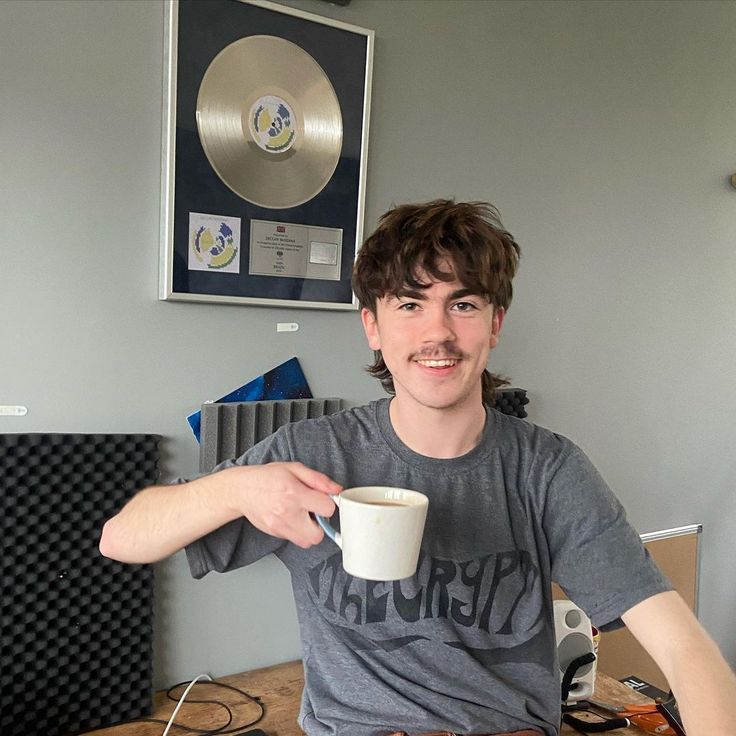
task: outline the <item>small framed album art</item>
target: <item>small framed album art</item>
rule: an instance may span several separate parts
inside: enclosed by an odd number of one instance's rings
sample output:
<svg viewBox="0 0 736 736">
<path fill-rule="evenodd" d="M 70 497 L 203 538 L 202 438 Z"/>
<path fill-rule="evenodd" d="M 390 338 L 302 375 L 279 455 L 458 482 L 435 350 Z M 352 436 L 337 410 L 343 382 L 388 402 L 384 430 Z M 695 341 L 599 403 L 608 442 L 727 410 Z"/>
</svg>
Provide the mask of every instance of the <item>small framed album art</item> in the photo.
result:
<svg viewBox="0 0 736 736">
<path fill-rule="evenodd" d="M 374 31 L 260 0 L 167 0 L 166 15 L 160 280 L 160 299 L 347 310 L 357 308 L 349 277 L 362 238 Z"/>
</svg>

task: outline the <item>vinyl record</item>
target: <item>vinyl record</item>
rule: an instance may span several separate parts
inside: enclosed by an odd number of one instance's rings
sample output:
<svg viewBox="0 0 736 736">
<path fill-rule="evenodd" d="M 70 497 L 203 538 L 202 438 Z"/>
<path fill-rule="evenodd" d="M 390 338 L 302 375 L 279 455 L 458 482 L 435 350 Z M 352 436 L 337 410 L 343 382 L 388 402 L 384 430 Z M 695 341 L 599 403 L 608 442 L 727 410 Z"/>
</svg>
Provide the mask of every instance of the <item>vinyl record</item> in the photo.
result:
<svg viewBox="0 0 736 736">
<path fill-rule="evenodd" d="M 247 201 L 266 208 L 283 209 L 300 205 L 316 196 L 330 180 L 340 159 L 343 136 L 343 124 L 339 102 L 331 82 L 317 62 L 296 44 L 276 36 L 256 35 L 237 40 L 220 51 L 207 68 L 199 89 L 196 114 L 199 137 L 210 164 L 222 181 L 233 191 Z"/>
</svg>

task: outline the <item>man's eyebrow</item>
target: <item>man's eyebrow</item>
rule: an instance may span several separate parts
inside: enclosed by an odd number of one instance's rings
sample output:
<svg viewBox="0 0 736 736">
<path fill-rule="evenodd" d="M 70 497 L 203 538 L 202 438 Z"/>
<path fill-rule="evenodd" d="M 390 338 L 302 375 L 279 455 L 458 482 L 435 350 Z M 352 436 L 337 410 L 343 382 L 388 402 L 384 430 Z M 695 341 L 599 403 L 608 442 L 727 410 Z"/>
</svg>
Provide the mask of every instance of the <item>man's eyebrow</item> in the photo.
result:
<svg viewBox="0 0 736 736">
<path fill-rule="evenodd" d="M 420 300 L 426 300 L 426 294 L 424 290 L 413 289 L 408 287 L 403 287 L 394 294 L 394 298 L 406 298 Z M 449 296 L 447 300 L 453 300 L 469 296 L 483 297 L 483 295 L 478 292 L 479 291 L 466 287 L 453 291 Z"/>
<path fill-rule="evenodd" d="M 481 297 L 482 295 L 476 290 L 471 289 L 466 287 L 455 291 L 450 295 L 450 299 L 452 300 L 469 296 L 476 296 Z"/>
<path fill-rule="evenodd" d="M 426 300 L 426 295 L 423 290 L 414 289 L 403 287 L 396 292 L 393 296 L 396 298 L 407 298 L 421 300 Z"/>
</svg>

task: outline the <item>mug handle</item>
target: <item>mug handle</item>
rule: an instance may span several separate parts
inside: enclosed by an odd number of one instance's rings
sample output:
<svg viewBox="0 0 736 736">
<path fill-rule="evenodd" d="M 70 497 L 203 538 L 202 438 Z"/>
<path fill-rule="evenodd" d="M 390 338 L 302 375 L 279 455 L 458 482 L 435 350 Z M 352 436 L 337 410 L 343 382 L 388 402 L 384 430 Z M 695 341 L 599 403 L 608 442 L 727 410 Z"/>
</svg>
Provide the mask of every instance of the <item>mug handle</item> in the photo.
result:
<svg viewBox="0 0 736 736">
<path fill-rule="evenodd" d="M 315 514 L 315 518 L 320 527 L 321 527 L 327 536 L 331 539 L 342 549 L 342 535 L 334 529 L 329 523 L 329 522 L 325 517 Z M 330 497 L 339 508 L 340 504 L 340 495 L 330 495 Z"/>
</svg>

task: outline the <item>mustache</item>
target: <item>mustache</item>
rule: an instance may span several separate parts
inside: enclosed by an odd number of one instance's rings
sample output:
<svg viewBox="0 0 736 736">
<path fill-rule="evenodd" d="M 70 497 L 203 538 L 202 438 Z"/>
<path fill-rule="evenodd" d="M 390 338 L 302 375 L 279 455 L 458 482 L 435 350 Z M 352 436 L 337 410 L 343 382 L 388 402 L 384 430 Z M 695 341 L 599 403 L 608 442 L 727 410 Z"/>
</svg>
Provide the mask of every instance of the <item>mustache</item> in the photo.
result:
<svg viewBox="0 0 736 736">
<path fill-rule="evenodd" d="M 425 347 L 411 355 L 411 360 L 424 359 L 463 359 L 468 357 L 464 352 L 460 350 L 452 343 L 441 343 L 441 344 L 425 346 Z"/>
</svg>

